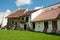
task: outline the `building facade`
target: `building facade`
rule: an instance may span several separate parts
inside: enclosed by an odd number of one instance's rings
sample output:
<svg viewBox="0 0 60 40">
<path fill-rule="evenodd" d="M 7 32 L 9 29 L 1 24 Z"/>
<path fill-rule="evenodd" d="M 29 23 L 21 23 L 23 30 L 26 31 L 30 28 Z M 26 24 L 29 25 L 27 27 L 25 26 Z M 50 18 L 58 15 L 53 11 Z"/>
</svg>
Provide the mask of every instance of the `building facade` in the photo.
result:
<svg viewBox="0 0 60 40">
<path fill-rule="evenodd" d="M 7 16 L 8 20 L 7 27 L 7 29 L 16 30 L 30 30 L 42 32 L 51 33 L 60 33 L 60 3 L 57 3 L 46 7 L 34 10 L 28 11 L 30 10 L 24 9 L 20 9 L 11 14 L 12 15 Z"/>
<path fill-rule="evenodd" d="M 33 30 L 37 31 L 49 33 L 60 33 L 60 25 L 59 27 L 60 21 L 59 22 L 60 18 L 60 3 L 56 4 L 49 6 L 45 8 L 43 8 L 43 12 L 42 12 L 36 17 L 31 21 L 34 23 L 35 29 Z M 48 10 L 47 11 L 47 9 L 48 9 Z"/>
<path fill-rule="evenodd" d="M 15 12 L 8 16 L 7 15 L 8 20 L 7 29 L 16 30 L 32 30 L 31 21 L 31 15 L 32 13 L 37 11 L 38 10 L 40 9 L 29 11 L 26 9 L 20 9 L 16 11 Z"/>
</svg>

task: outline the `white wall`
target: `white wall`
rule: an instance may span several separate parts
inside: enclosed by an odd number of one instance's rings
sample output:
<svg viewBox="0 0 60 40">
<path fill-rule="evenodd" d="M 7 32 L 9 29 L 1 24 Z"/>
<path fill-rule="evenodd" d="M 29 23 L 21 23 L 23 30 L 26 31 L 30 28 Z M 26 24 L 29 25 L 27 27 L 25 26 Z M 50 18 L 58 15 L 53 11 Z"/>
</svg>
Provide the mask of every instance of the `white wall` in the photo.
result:
<svg viewBox="0 0 60 40">
<path fill-rule="evenodd" d="M 1 12 L 0 13 L 0 25 L 2 23 L 2 19 L 4 14 Z"/>
<path fill-rule="evenodd" d="M 44 22 L 36 22 L 35 25 L 35 31 L 38 31 L 43 32 L 44 28 Z"/>
<path fill-rule="evenodd" d="M 26 19 L 26 17 L 30 17 L 28 18 L 28 22 L 26 23 L 21 24 L 20 22 L 20 26 L 24 28 L 24 24 L 28 24 L 27 25 L 28 28 L 29 26 L 32 31 L 31 20 L 31 16 L 24 16 L 24 17 L 21 17 L 20 20 L 22 20 L 22 18 L 24 18 L 25 21 Z"/>
<path fill-rule="evenodd" d="M 7 24 L 7 19 L 9 18 L 6 18 L 7 16 L 11 14 L 12 13 L 6 12 L 5 12 L 3 16 L 3 21 L 2 19 L 3 23 L 2 21 L 2 27 L 6 26 Z"/>
<path fill-rule="evenodd" d="M 60 34 L 60 20 L 57 20 L 57 23 L 58 27 L 57 32 L 59 32 Z"/>
<path fill-rule="evenodd" d="M 52 21 L 48 21 L 48 27 L 47 32 L 50 33 L 52 32 Z"/>
<path fill-rule="evenodd" d="M 31 20 L 32 20 L 39 15 L 42 11 L 41 9 L 37 11 L 32 13 L 31 16 Z"/>
<path fill-rule="evenodd" d="M 43 32 L 44 28 L 44 22 L 36 22 L 35 25 L 35 31 L 38 31 Z M 50 33 L 52 32 L 52 21 L 48 21 L 48 27 L 47 32 Z"/>
<path fill-rule="evenodd" d="M 35 31 L 38 31 L 43 32 L 44 28 L 44 22 L 35 22 Z M 48 21 L 48 26 L 47 33 L 51 33 L 53 29 L 52 28 L 52 21 Z M 57 20 L 57 24 L 58 30 L 57 28 L 57 33 L 60 33 L 60 20 Z"/>
<path fill-rule="evenodd" d="M 31 16 L 29 16 L 29 20 L 28 24 L 31 30 L 32 30 L 33 26 L 32 28 L 31 20 Z"/>
<path fill-rule="evenodd" d="M 23 29 L 24 31 L 24 24 L 21 24 L 20 22 L 20 29 Z"/>
</svg>

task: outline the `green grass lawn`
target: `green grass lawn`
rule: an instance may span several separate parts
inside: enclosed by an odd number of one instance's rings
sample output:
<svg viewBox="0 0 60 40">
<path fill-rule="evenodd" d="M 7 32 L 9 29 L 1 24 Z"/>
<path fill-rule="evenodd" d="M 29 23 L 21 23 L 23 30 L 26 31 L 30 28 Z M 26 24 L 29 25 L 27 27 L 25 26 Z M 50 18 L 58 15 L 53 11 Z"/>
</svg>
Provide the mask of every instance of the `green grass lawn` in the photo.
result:
<svg viewBox="0 0 60 40">
<path fill-rule="evenodd" d="M 60 40 L 60 36 L 56 35 L 47 34 L 43 33 L 33 32 L 28 31 L 24 31 L 12 30 L 0 30 L 0 40 Z"/>
</svg>

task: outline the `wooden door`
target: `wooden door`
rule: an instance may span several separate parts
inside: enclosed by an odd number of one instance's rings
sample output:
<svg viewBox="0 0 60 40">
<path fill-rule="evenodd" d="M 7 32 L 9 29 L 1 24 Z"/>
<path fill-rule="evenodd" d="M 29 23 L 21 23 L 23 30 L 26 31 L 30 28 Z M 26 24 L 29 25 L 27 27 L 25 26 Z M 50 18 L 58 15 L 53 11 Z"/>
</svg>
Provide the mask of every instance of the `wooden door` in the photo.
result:
<svg viewBox="0 0 60 40">
<path fill-rule="evenodd" d="M 43 32 L 47 32 L 48 26 L 48 22 L 44 22 L 44 28 Z"/>
<path fill-rule="evenodd" d="M 57 21 L 52 21 L 52 28 L 53 28 L 52 32 L 55 33 L 56 33 L 57 29 Z"/>
</svg>

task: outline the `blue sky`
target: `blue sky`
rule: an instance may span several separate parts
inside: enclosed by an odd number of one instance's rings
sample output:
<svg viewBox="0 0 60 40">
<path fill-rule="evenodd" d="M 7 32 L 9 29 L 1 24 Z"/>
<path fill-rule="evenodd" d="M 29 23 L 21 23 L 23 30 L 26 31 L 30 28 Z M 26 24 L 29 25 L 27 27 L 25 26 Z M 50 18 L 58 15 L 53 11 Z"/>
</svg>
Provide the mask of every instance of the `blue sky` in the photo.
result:
<svg viewBox="0 0 60 40">
<path fill-rule="evenodd" d="M 0 0 L 0 11 L 4 12 L 8 9 L 12 11 L 16 10 L 18 8 L 28 8 L 30 10 L 36 8 L 34 7 L 39 7 L 44 6 L 42 7 L 48 6 L 54 4 L 58 2 L 60 2 L 60 0 Z"/>
</svg>

